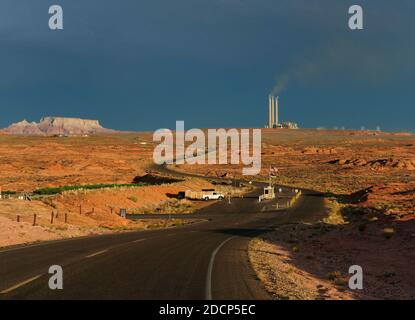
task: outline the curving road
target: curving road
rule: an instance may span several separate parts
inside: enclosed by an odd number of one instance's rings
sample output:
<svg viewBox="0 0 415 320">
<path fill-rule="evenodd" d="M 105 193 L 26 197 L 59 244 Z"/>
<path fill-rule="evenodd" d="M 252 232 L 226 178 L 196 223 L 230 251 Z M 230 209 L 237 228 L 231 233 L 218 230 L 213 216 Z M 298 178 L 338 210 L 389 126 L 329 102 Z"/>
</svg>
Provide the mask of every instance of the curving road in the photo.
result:
<svg viewBox="0 0 415 320">
<path fill-rule="evenodd" d="M 261 191 L 259 187 L 243 199 L 232 199 L 230 204 L 226 201 L 218 202 L 198 212 L 195 216 L 209 219 L 209 221 L 170 229 L 134 232 L 80 238 L 68 240 L 48 242 L 30 246 L 14 248 L 0 251 L 0 299 L 187 299 L 191 300 L 208 299 L 270 299 L 257 277 L 249 264 L 247 252 L 248 243 L 251 238 L 268 231 L 277 224 L 319 219 L 323 214 L 323 198 L 315 192 L 305 191 L 294 207 L 286 210 L 275 210 L 269 202 L 258 203 L 257 197 Z M 50 290 L 48 286 L 49 277 L 48 270 L 51 265 L 61 265 L 64 273 L 64 290 Z"/>
</svg>

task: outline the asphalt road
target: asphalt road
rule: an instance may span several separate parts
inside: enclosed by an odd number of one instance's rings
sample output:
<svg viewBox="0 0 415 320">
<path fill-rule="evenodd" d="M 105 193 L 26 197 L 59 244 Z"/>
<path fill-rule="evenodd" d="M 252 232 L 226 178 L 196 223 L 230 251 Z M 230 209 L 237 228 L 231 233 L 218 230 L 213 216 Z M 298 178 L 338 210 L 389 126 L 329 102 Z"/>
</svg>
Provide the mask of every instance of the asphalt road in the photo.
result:
<svg viewBox="0 0 415 320">
<path fill-rule="evenodd" d="M 249 264 L 247 250 L 249 240 L 279 224 L 320 219 L 323 213 L 323 198 L 314 192 L 304 190 L 302 196 L 292 208 L 284 210 L 273 210 L 270 202 L 259 203 L 256 197 L 260 192 L 259 188 L 247 197 L 240 199 L 232 199 L 231 205 L 226 201 L 218 202 L 204 209 L 198 214 L 202 217 L 209 217 L 209 221 L 163 230 L 156 230 L 97 236 L 50 242 L 0 251 L 0 299 L 207 299 L 270 299 L 268 295 Z M 47 270 L 53 265 L 60 265 L 63 269 L 63 290 L 51 290 L 48 286 L 50 275 Z"/>
</svg>

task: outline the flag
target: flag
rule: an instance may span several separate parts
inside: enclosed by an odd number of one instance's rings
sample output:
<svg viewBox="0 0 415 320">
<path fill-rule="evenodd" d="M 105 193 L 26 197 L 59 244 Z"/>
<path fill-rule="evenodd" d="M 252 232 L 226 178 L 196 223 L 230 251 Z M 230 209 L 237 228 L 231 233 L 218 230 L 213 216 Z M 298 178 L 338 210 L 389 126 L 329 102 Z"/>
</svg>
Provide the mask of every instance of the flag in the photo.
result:
<svg viewBox="0 0 415 320">
<path fill-rule="evenodd" d="M 278 168 L 277 168 L 273 166 L 273 167 L 270 168 L 270 176 L 272 177 L 276 177 L 278 172 Z"/>
</svg>

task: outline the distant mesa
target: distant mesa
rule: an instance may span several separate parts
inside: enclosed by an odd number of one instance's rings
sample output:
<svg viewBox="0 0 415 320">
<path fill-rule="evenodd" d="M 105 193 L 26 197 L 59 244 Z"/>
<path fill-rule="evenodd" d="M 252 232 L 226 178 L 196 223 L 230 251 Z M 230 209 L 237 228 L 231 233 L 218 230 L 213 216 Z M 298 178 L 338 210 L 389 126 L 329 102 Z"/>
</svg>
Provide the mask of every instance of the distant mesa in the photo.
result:
<svg viewBox="0 0 415 320">
<path fill-rule="evenodd" d="M 29 122 L 25 120 L 15 123 L 2 130 L 2 132 L 15 135 L 25 135 L 64 136 L 74 136 L 91 135 L 105 133 L 115 133 L 119 131 L 103 128 L 100 124 L 98 120 L 88 120 L 77 118 L 53 117 L 43 117 L 39 123 L 33 122 Z"/>
</svg>

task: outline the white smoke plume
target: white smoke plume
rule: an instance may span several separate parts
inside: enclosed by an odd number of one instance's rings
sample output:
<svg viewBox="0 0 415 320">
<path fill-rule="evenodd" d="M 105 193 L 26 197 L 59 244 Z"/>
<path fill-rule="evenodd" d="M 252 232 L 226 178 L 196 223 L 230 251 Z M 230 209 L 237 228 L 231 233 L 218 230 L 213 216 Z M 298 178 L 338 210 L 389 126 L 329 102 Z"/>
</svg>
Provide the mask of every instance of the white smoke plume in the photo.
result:
<svg viewBox="0 0 415 320">
<path fill-rule="evenodd" d="M 295 83 L 305 81 L 310 78 L 317 75 L 317 74 L 322 68 L 315 63 L 308 62 L 301 65 L 296 69 L 292 69 L 291 71 L 283 73 L 282 75 L 278 77 L 274 86 L 271 92 L 271 95 L 278 95 L 282 92 L 286 90 L 291 83 Z"/>
<path fill-rule="evenodd" d="M 408 44 L 406 50 L 399 51 L 391 50 L 385 50 L 381 47 L 375 46 L 356 45 L 353 41 L 339 40 L 323 48 L 321 48 L 309 57 L 300 59 L 298 65 L 284 72 L 280 75 L 276 77 L 276 81 L 271 91 L 271 95 L 277 95 L 286 90 L 291 86 L 298 84 L 306 84 L 315 83 L 326 86 L 335 83 L 340 79 L 356 84 L 371 85 L 378 85 L 388 83 L 401 73 L 415 71 L 415 60 L 410 59 L 410 54 L 414 52 L 414 48 L 412 44 Z"/>
</svg>

